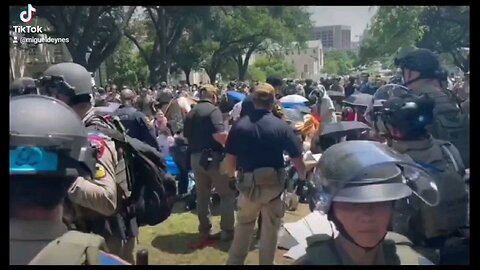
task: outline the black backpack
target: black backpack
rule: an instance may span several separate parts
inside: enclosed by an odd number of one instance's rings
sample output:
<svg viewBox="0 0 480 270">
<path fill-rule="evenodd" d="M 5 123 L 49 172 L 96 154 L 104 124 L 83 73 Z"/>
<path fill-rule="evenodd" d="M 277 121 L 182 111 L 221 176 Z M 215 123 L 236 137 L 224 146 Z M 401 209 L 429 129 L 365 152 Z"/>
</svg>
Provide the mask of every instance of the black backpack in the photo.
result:
<svg viewBox="0 0 480 270">
<path fill-rule="evenodd" d="M 136 217 L 138 226 L 153 225 L 159 224 L 165 220 L 170 216 L 177 192 L 175 180 L 171 175 L 167 174 L 167 167 L 166 162 L 158 150 L 139 140 L 126 135 L 125 131 L 119 119 L 113 118 L 108 122 L 102 117 L 96 115 L 87 121 L 87 129 L 98 131 L 110 137 L 114 141 L 118 152 L 123 154 L 125 162 L 126 170 L 116 171 L 116 177 L 121 178 L 126 177 L 128 190 L 124 190 L 125 194 L 129 194 L 127 206 L 133 206 L 134 211 L 133 215 Z M 104 125 L 97 125 L 98 121 L 104 122 Z M 106 129 L 105 123 L 110 127 Z"/>
</svg>

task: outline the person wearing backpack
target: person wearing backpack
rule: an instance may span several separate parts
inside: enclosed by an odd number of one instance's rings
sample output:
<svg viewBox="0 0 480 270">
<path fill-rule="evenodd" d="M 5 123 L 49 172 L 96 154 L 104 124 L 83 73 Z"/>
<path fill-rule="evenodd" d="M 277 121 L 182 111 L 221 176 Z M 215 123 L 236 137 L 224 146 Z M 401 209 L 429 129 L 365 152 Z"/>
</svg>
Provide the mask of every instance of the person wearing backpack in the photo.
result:
<svg viewBox="0 0 480 270">
<path fill-rule="evenodd" d="M 427 95 L 402 94 L 388 97 L 379 111 L 373 115 L 375 129 L 387 138 L 389 146 L 400 153 L 408 156 L 430 173 L 437 183 L 440 199 L 439 204 L 434 207 L 426 207 L 416 198 L 411 196 L 406 200 L 399 201 L 396 205 L 396 210 L 393 221 L 393 230 L 406 236 L 415 244 L 416 248 L 431 260 L 440 264 L 469 264 L 469 241 L 465 234 L 465 230 L 468 230 L 468 197 L 466 185 L 463 179 L 465 171 L 459 152 L 454 145 L 447 141 L 439 140 L 430 134 L 426 126 L 432 122 L 434 117 L 434 100 Z"/>
<path fill-rule="evenodd" d="M 65 219 L 69 227 L 88 233 L 95 233 L 104 237 L 110 251 L 128 261 L 133 262 L 133 251 L 138 233 L 138 228 L 133 211 L 127 200 L 130 194 L 124 157 L 117 151 L 117 143 L 103 131 L 99 131 L 98 127 L 107 130 L 112 129 L 105 119 L 95 114 L 94 108 L 91 103 L 92 88 L 90 83 L 91 77 L 89 72 L 82 66 L 75 63 L 60 63 L 49 67 L 44 73 L 40 80 L 41 92 L 61 100 L 73 109 L 88 128 L 95 127 L 89 130 L 89 137 L 97 149 L 97 171 L 94 178 L 90 179 L 79 176 L 69 189 L 66 204 Z M 54 117 L 47 121 L 55 121 Z"/>
<path fill-rule="evenodd" d="M 453 98 L 441 88 L 442 71 L 437 56 L 427 49 L 423 49 L 401 48 L 398 52 L 394 62 L 401 69 L 405 85 L 417 95 L 423 94 L 427 94 L 435 100 L 434 115 L 434 120 L 428 128 L 433 137 L 451 142 L 460 152 L 463 162 L 468 169 L 469 165 L 470 149 L 469 143 L 470 137 L 468 119 L 467 115 L 463 114 L 456 100 Z"/>
<path fill-rule="evenodd" d="M 62 221 L 64 208 L 63 203 L 72 185 L 79 177 L 92 178 L 98 171 L 96 154 L 85 128 L 75 112 L 64 103 L 51 97 L 36 95 L 26 95 L 12 98 L 10 102 L 10 197 L 9 195 L 10 215 L 9 221 L 10 225 L 9 264 L 14 265 L 39 264 L 58 265 L 127 265 L 128 263 L 111 254 L 107 253 L 104 239 L 99 235 L 83 233 L 74 230 L 68 231 L 67 227 Z"/>
</svg>

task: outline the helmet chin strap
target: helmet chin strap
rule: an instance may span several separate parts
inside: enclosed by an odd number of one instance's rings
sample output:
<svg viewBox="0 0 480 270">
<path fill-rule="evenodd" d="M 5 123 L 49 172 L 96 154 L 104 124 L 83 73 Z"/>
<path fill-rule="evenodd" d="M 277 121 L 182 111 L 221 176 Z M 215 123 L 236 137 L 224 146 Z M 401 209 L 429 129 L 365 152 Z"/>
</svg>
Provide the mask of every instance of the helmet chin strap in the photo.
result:
<svg viewBox="0 0 480 270">
<path fill-rule="evenodd" d="M 387 231 L 385 234 L 374 246 L 370 247 L 366 247 L 361 245 L 357 243 L 345 229 L 342 223 L 337 219 L 333 209 L 329 213 L 328 217 L 336 226 L 342 236 L 350 242 L 361 248 L 366 252 L 368 252 L 372 250 L 378 246 L 384 240 L 387 233 Z"/>
</svg>

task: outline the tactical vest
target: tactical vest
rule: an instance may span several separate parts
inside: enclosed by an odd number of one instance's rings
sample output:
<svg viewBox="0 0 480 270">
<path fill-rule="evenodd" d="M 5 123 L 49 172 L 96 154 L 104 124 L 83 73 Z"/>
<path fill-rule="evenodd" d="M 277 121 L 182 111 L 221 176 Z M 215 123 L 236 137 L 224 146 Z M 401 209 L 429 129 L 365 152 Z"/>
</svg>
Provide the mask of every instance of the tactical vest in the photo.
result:
<svg viewBox="0 0 480 270">
<path fill-rule="evenodd" d="M 381 244 L 383 249 L 384 257 L 386 265 L 428 265 L 433 264 L 411 248 L 412 243 L 404 236 L 389 231 Z M 330 235 L 322 234 L 312 236 L 307 239 L 308 245 L 306 255 L 294 263 L 298 265 L 344 265 L 338 250 L 334 244 L 334 240 Z"/>
<path fill-rule="evenodd" d="M 105 240 L 100 236 L 92 234 L 83 233 L 76 231 L 69 231 L 62 236 L 52 241 L 44 248 L 30 261 L 29 265 L 100 265 L 101 250 L 106 250 Z"/>
<path fill-rule="evenodd" d="M 435 101 L 435 105 L 433 113 L 434 115 L 434 120 L 433 124 L 427 127 L 433 136 L 435 138 L 451 142 L 459 151 L 461 155 L 463 163 L 469 168 L 469 156 L 470 158 L 469 147 L 469 129 L 468 116 L 462 113 L 460 106 L 446 93 L 442 90 L 433 87 L 425 86 L 416 94 L 426 94 Z"/>
<path fill-rule="evenodd" d="M 460 174 L 464 170 L 463 165 L 458 152 L 453 145 L 445 141 L 435 140 L 429 148 L 425 149 L 407 149 L 401 152 L 409 156 L 416 162 L 427 170 L 436 181 L 439 193 L 440 201 L 437 206 L 431 207 L 418 200 L 418 198 L 411 196 L 406 204 L 407 210 L 401 207 L 397 207 L 398 212 L 410 211 L 408 224 L 404 224 L 403 229 L 401 227 L 395 228 L 398 224 L 394 222 L 394 230 L 408 235 L 416 244 L 420 244 L 426 239 L 437 237 L 443 237 L 451 235 L 460 227 L 464 226 L 467 222 L 467 212 L 468 196 L 463 178 Z M 403 217 L 397 220 L 401 223 L 405 222 Z M 409 230 L 408 233 L 403 230 Z"/>
</svg>

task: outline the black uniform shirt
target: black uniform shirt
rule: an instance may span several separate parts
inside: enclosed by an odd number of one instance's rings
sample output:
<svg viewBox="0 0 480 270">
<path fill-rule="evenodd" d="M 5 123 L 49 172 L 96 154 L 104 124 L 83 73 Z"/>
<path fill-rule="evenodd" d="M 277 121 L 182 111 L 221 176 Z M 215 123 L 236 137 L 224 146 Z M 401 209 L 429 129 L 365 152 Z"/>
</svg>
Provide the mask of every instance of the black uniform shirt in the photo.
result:
<svg viewBox="0 0 480 270">
<path fill-rule="evenodd" d="M 205 149 L 211 149 L 216 152 L 222 152 L 224 147 L 214 139 L 212 135 L 221 132 L 225 130 L 222 113 L 219 108 L 215 107 L 209 100 L 201 100 L 188 114 L 185 120 L 184 127 L 184 135 L 188 140 L 191 152 L 194 153 L 199 153 Z"/>
<path fill-rule="evenodd" d="M 285 166 L 283 155 L 285 150 L 291 158 L 296 158 L 301 156 L 302 152 L 302 145 L 300 139 L 294 134 L 294 130 L 288 124 L 274 116 L 271 112 L 264 110 L 255 110 L 239 120 L 231 129 L 226 144 L 225 152 L 237 157 L 237 166 L 247 172 L 251 172 L 255 169 L 263 167 L 269 167 L 280 168 Z"/>
</svg>

